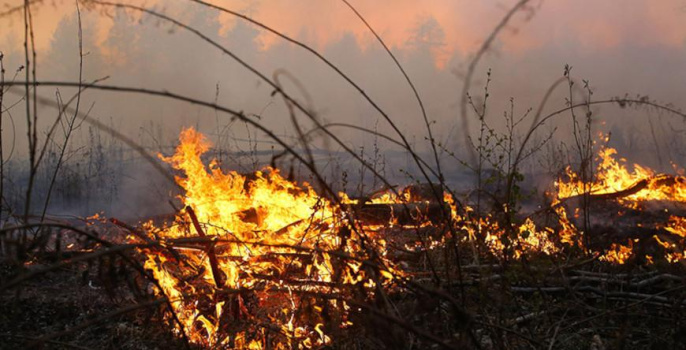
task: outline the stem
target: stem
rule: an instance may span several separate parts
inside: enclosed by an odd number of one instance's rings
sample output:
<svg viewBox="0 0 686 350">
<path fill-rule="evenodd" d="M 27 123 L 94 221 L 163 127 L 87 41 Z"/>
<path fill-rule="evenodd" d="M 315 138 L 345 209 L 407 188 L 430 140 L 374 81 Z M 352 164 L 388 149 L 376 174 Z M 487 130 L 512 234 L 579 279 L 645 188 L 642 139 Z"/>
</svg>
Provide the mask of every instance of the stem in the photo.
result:
<svg viewBox="0 0 686 350">
<path fill-rule="evenodd" d="M 67 121 L 68 127 L 65 135 L 65 139 L 61 148 L 59 156 L 50 182 L 41 216 L 41 223 L 44 219 L 50 202 L 52 190 L 53 190 L 64 156 L 71 134 L 74 129 L 76 119 L 78 115 L 81 99 L 82 85 L 81 87 L 83 70 L 83 47 L 82 26 L 81 15 L 78 0 L 75 1 L 77 11 L 78 29 L 79 57 L 79 83 L 75 109 L 72 118 Z M 63 116 L 61 109 L 58 113 L 58 120 Z M 34 96 L 34 102 L 36 99 Z"/>
</svg>

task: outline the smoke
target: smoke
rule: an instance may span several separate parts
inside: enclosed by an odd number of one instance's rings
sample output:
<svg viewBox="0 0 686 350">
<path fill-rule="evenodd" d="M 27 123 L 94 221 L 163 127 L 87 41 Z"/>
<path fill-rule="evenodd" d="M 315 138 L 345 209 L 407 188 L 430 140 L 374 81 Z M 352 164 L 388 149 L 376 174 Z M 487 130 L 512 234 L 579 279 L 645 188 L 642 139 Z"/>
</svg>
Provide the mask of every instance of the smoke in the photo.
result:
<svg viewBox="0 0 686 350">
<path fill-rule="evenodd" d="M 514 116 L 523 116 L 530 107 L 536 109 L 548 87 L 562 75 L 564 64 L 571 64 L 574 78 L 590 80 L 594 101 L 620 95 L 647 95 L 659 101 L 680 103 L 686 80 L 686 15 L 681 1 L 634 1 L 581 4 L 575 1 L 533 2 L 535 12 L 518 13 L 477 68 L 471 94 L 477 107 L 482 103 L 487 69 L 493 70 L 489 89 L 487 122 L 497 130 L 504 130 L 503 113 L 510 111 L 510 98 L 514 100 Z M 255 119 L 291 144 L 298 145 L 285 101 L 271 87 L 229 57 L 191 33 L 149 15 L 94 6 L 82 12 L 84 61 L 83 72 L 85 82 L 108 77 L 107 84 L 165 90 L 229 107 Z M 465 157 L 458 108 L 464 71 L 475 50 L 513 3 L 498 5 L 483 2 L 451 1 L 416 2 L 407 0 L 390 3 L 375 2 L 361 3 L 358 8 L 389 45 L 415 83 L 424 102 L 445 164 L 456 182 L 464 170 L 448 152 Z M 303 1 L 276 1 L 264 2 L 226 1 L 219 4 L 241 11 L 314 47 L 357 83 L 389 115 L 414 147 L 424 154 L 429 150 L 425 126 L 413 94 L 386 53 L 348 9 L 339 2 Z M 390 126 L 359 93 L 322 62 L 306 52 L 229 15 L 188 2 L 147 5 L 198 30 L 271 78 L 274 71 L 288 72 L 279 76 L 285 90 L 307 106 L 322 123 L 343 123 L 362 127 L 399 139 Z M 281 148 L 261 133 L 230 117 L 206 108 L 150 96 L 85 91 L 82 104 L 92 118 L 108 123 L 152 151 L 169 154 L 181 128 L 192 126 L 207 134 L 221 152 L 217 152 L 224 167 L 244 171 L 267 163 Z M 648 110 L 621 109 L 609 104 L 594 108 L 595 132 L 612 132 L 611 144 L 637 161 L 664 168 L 685 158 L 674 145 L 679 143 L 684 121 Z M 39 80 L 78 80 L 78 27 L 75 7 L 67 1 L 57 6 L 35 5 Z M 374 135 L 343 127 L 330 129 L 347 144 L 399 182 L 404 176 L 397 168 L 416 175 L 416 170 L 399 147 Z M 320 134 L 311 141 L 323 167 L 332 177 L 344 170 L 357 182 L 368 178 L 334 141 Z M 18 16 L 1 18 L 7 34 L 0 40 L 9 79 L 23 62 L 23 24 Z M 19 95 L 9 95 L 3 105 L 20 104 L 2 118 L 13 117 L 15 132 L 6 126 L 3 130 L 3 149 L 15 148 L 14 161 L 26 156 L 25 124 Z M 113 180 L 130 194 L 138 196 L 150 180 L 150 171 L 140 171 L 138 162 L 119 170 L 122 179 Z M 564 113 L 542 127 L 537 138 L 544 139 L 549 131 L 557 130 L 553 141 L 572 143 L 570 116 Z M 78 158 L 88 157 L 89 130 L 83 125 L 70 142 L 72 168 Z M 564 85 L 553 94 L 544 114 L 563 108 L 569 93 Z M 40 108 L 40 127 L 46 129 L 58 115 L 54 109 Z M 298 124 L 308 131 L 314 123 L 297 114 Z M 56 88 L 40 88 L 41 96 L 54 97 Z M 541 162 L 531 161 L 528 171 L 540 171 Z M 59 88 L 61 96 L 71 96 L 75 89 Z M 519 128 L 522 135 L 531 122 L 526 119 Z M 476 134 L 477 123 L 472 122 L 471 136 Z"/>
</svg>

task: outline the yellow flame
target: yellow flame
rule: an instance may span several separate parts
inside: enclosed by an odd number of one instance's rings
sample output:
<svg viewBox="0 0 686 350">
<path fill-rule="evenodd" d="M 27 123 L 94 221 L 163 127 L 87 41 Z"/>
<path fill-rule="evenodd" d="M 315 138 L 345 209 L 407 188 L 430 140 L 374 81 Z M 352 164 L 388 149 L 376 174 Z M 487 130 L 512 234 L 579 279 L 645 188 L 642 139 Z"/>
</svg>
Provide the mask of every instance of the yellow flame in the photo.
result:
<svg viewBox="0 0 686 350">
<path fill-rule="evenodd" d="M 386 241 L 374 233 L 375 227 L 360 227 L 350 222 L 344 207 L 359 204 L 341 192 L 341 206 L 319 195 L 306 183 L 301 185 L 284 179 L 276 169 L 266 168 L 249 176 L 222 171 L 215 160 L 206 167 L 201 158 L 212 146 L 201 134 L 191 128 L 181 132 L 179 145 L 174 155 L 161 158 L 183 174 L 176 179 L 185 191 L 179 200 L 194 212 L 200 224 L 198 229 L 192 222 L 189 209 L 181 210 L 171 224 L 158 226 L 149 221 L 143 227 L 151 236 L 160 237 L 163 245 L 182 255 L 183 263 L 157 249 L 141 249 L 147 257 L 145 265 L 159 283 L 159 292 L 168 298 L 181 325 L 174 331 L 185 333 L 193 342 L 201 345 L 257 349 L 267 346 L 275 348 L 319 348 L 332 343 L 326 332 L 329 326 L 321 316 L 323 310 L 338 310 L 337 327 L 348 327 L 353 324 L 346 318 L 351 307 L 342 300 L 320 300 L 306 295 L 332 295 L 351 285 L 371 296 L 379 286 L 393 286 L 404 274 L 387 259 Z M 558 254 L 568 247 L 583 247 L 581 233 L 558 200 L 582 194 L 585 190 L 595 195 L 620 192 L 642 181 L 648 181 L 644 189 L 618 199 L 624 206 L 635 208 L 639 202 L 649 200 L 686 201 L 686 186 L 684 180 L 671 181 L 668 186 L 650 169 L 634 165 L 632 172 L 620 161 L 615 160 L 616 150 L 604 147 L 601 151 L 593 182 L 584 184 L 579 176 L 567 168 L 567 181 L 557 180 L 554 203 L 559 223 L 554 227 L 537 227 L 531 218 L 504 227 L 492 215 L 478 216 L 468 207 L 458 209 L 456 200 L 446 192 L 442 200 L 451 215 L 450 224 L 468 240 L 481 240 L 495 257 L 503 257 L 506 252 L 515 258 L 530 254 Z M 671 262 L 684 260 L 683 240 L 686 236 L 686 218 L 672 217 L 662 228 L 674 235 L 680 245 L 654 238 L 666 251 L 666 259 Z M 279 330 L 281 338 L 273 344 L 266 337 L 267 330 L 245 329 L 243 320 L 251 318 L 256 308 Z M 633 241 L 626 245 L 615 243 L 601 254 L 601 260 L 622 265 L 632 256 Z M 398 194 L 387 193 L 371 198 L 372 203 L 406 203 L 413 198 L 410 192 L 402 191 Z M 205 236 L 204 242 L 187 245 L 180 244 L 178 239 Z M 423 245 L 423 250 L 443 245 L 449 234 Z M 368 253 L 373 247 L 379 265 L 374 269 L 362 263 L 372 260 Z M 308 305 L 314 316 L 299 317 L 303 305 Z M 213 266 L 210 256 L 214 256 L 217 266 Z M 419 226 L 431 224 L 428 220 Z"/>
<path fill-rule="evenodd" d="M 676 183 L 667 186 L 663 186 L 664 177 L 659 176 L 651 169 L 636 164 L 632 165 L 633 170 L 629 170 L 624 159 L 616 160 L 617 150 L 604 146 L 599 152 L 598 163 L 593 181 L 589 184 L 584 184 L 579 175 L 567 167 L 566 172 L 569 181 L 557 181 L 557 198 L 561 199 L 580 195 L 586 192 L 595 195 L 616 193 L 628 189 L 642 181 L 647 181 L 647 186 L 637 192 L 617 199 L 620 203 L 635 209 L 637 202 L 652 200 L 666 200 L 682 202 L 686 201 L 686 184 L 680 178 L 676 178 Z"/>
<path fill-rule="evenodd" d="M 400 272 L 385 259 L 385 241 L 366 242 L 380 251 L 382 267 L 375 278 L 354 259 L 369 260 L 360 244 L 365 231 L 342 239 L 340 232 L 353 229 L 339 206 L 320 196 L 306 183 L 299 185 L 283 178 L 278 170 L 269 168 L 256 172 L 249 178 L 235 172 L 223 172 L 215 160 L 206 167 L 200 157 L 210 149 L 210 143 L 199 133 L 191 128 L 181 132 L 180 143 L 173 156 L 161 158 L 184 175 L 176 178 L 185 194 L 179 198 L 186 208 L 192 208 L 200 224 L 200 230 L 191 223 L 189 209 L 179 212 L 173 224 L 157 228 L 151 221 L 144 225 L 145 230 L 161 238 L 183 255 L 186 267 L 155 250 L 142 250 L 148 257 L 144 268 L 151 270 L 161 288 L 160 292 L 170 299 L 176 315 L 182 323 L 182 330 L 194 343 L 212 346 L 229 343 L 232 347 L 261 349 L 265 341 L 260 332 L 232 331 L 232 322 L 240 325 L 241 319 L 251 317 L 248 303 L 238 291 L 250 289 L 261 312 L 267 312 L 269 319 L 282 329 L 283 341 L 271 345 L 282 349 L 297 343 L 307 348 L 320 347 L 330 343 L 331 339 L 325 334 L 321 317 L 295 317 L 302 303 L 318 303 L 303 296 L 305 292 L 325 294 L 335 292 L 344 285 L 359 285 L 372 293 L 376 284 L 364 282 L 374 278 L 377 283 L 389 285 Z M 176 246 L 174 239 L 205 236 L 205 243 L 186 249 Z M 215 254 L 219 276 L 213 276 L 210 254 Z M 349 309 L 338 308 L 342 315 L 341 325 L 350 324 L 345 315 Z M 354 257 L 346 260 L 335 259 L 329 251 Z M 208 301 L 215 304 L 213 310 L 203 306 Z M 323 305 L 314 305 L 314 310 L 323 310 Z M 227 292 L 223 294 L 217 292 L 221 287 Z M 218 280 L 224 285 L 214 285 Z"/>
</svg>

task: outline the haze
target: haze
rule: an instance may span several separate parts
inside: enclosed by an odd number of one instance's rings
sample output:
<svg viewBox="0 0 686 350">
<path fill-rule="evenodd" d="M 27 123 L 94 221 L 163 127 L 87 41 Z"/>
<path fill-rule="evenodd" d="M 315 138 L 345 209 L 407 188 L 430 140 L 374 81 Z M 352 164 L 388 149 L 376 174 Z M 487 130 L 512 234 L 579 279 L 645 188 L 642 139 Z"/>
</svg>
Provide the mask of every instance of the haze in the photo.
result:
<svg viewBox="0 0 686 350">
<path fill-rule="evenodd" d="M 585 1 L 562 0 L 554 1 L 530 1 L 528 9 L 516 13 L 476 67 L 470 93 L 480 105 L 487 71 L 491 68 L 492 80 L 489 88 L 488 121 L 499 129 L 504 126 L 502 115 L 509 110 L 511 97 L 517 117 L 536 107 L 550 85 L 562 76 L 565 63 L 571 65 L 573 78 L 590 80 L 594 101 L 627 94 L 644 96 L 682 108 L 686 81 L 686 3 L 682 0 L 639 0 Z M 251 115 L 293 144 L 294 128 L 283 101 L 270 87 L 231 59 L 184 29 L 140 13 L 81 2 L 84 58 L 83 81 L 88 82 L 108 76 L 106 84 L 164 90 L 219 104 Z M 393 0 L 352 2 L 398 58 L 417 87 L 438 138 L 447 150 L 465 156 L 459 105 L 464 74 L 475 53 L 516 1 Z M 314 0 L 273 0 L 265 1 L 214 1 L 219 5 L 247 15 L 311 46 L 349 75 L 392 118 L 411 143 L 420 151 L 428 150 L 426 130 L 416 99 L 396 66 L 371 33 L 343 2 Z M 278 74 L 286 90 L 305 103 L 324 122 L 350 123 L 397 137 L 384 119 L 344 80 L 312 55 L 241 20 L 188 1 L 128 1 L 165 14 L 191 26 L 219 43 L 269 77 Z M 210 109 L 148 96 L 86 91 L 83 106 L 92 107 L 89 115 L 123 132 L 146 147 L 168 153 L 182 127 L 193 126 L 208 134 L 216 144 L 237 151 L 278 149 L 274 142 L 259 132 Z M 684 127 L 684 121 L 648 110 L 623 109 L 607 105 L 594 109 L 594 132 L 613 132 L 611 142 L 629 157 L 644 160 L 650 165 L 668 167 L 666 159 L 681 163 L 686 155 L 674 144 Z M 77 6 L 68 0 L 33 4 L 39 80 L 79 81 Z M 24 62 L 23 10 L 1 16 L 0 46 L 8 81 Z M 399 151 L 398 147 L 355 130 L 340 128 L 334 130 L 352 148 L 370 153 L 375 144 L 384 152 Z M 3 128 L 3 147 L 15 149 L 18 158 L 27 145 L 21 105 L 11 110 L 16 129 Z M 541 128 L 540 138 L 556 128 L 554 142 L 569 140 L 570 118 L 562 116 Z M 568 90 L 558 89 L 544 110 L 551 111 L 564 108 Z M 46 128 L 57 115 L 53 109 L 41 107 L 41 128 Z M 83 126 L 71 145 L 76 149 L 93 137 Z M 312 144 L 334 152 L 342 148 L 321 137 Z M 39 95 L 54 99 L 56 88 L 39 88 Z M 4 106 L 16 104 L 22 96 L 8 94 Z M 23 1 L 5 1 L 0 8 L 13 9 Z M 228 168 L 245 167 L 235 159 L 223 163 Z M 470 134 L 474 136 L 477 126 L 471 113 Z M 74 93 L 74 89 L 60 88 L 65 97 Z M 657 149 L 665 159 L 659 162 L 654 155 Z M 446 152 L 440 152 L 447 162 L 452 157 Z M 308 130 L 312 124 L 299 116 Z M 524 122 L 521 134 L 530 123 Z"/>
</svg>

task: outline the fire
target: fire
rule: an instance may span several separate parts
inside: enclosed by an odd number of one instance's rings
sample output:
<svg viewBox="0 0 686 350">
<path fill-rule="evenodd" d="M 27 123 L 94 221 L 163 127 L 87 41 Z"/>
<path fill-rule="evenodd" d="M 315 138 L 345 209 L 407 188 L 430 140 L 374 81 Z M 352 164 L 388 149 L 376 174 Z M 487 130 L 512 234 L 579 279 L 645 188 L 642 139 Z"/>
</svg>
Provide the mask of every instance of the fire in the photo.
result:
<svg viewBox="0 0 686 350">
<path fill-rule="evenodd" d="M 632 255 L 633 246 L 632 241 L 628 241 L 628 245 L 625 245 L 614 243 L 611 245 L 610 249 L 605 252 L 605 254 L 599 257 L 599 260 L 613 263 L 618 264 L 625 264 Z"/>
<path fill-rule="evenodd" d="M 460 229 L 466 232 L 465 238 L 474 241 L 481 240 L 492 254 L 497 257 L 504 257 L 507 251 L 511 251 L 511 256 L 516 259 L 527 254 L 541 253 L 551 255 L 559 252 L 560 249 L 551 238 L 554 234 L 554 230 L 550 228 L 537 228 L 535 224 L 530 218 L 526 219 L 524 223 L 515 227 L 511 235 L 494 220 L 492 216 L 488 215 L 478 219 L 470 219 L 466 217 L 458 219 Z"/>
<path fill-rule="evenodd" d="M 657 242 L 665 248 L 666 252 L 666 259 L 670 262 L 676 262 L 684 260 L 686 257 L 686 218 L 671 215 L 667 223 L 664 228 L 671 236 L 665 238 L 665 241 L 661 240 L 657 235 L 654 237 Z"/>
<path fill-rule="evenodd" d="M 682 238 L 686 238 L 686 218 L 672 215 L 669 219 L 667 226 L 666 225 L 665 230 L 673 234 Z"/>
<path fill-rule="evenodd" d="M 234 172 L 224 172 L 213 159 L 207 167 L 201 158 L 212 146 L 199 132 L 189 128 L 181 133 L 179 145 L 174 155 L 161 158 L 182 174 L 176 180 L 185 192 L 179 198 L 185 207 L 176 214 L 174 223 L 159 225 L 147 221 L 143 226 L 147 235 L 162 246 L 140 250 L 146 259 L 145 265 L 157 282 L 156 293 L 170 300 L 177 331 L 201 346 L 260 349 L 265 348 L 317 348 L 331 344 L 331 333 L 353 325 L 352 308 L 346 301 L 345 295 L 369 299 L 401 286 L 407 275 L 389 261 L 385 238 L 380 236 L 380 222 L 365 224 L 354 219 L 363 207 L 390 208 L 390 219 L 386 227 L 414 225 L 416 229 L 435 224 L 428 213 L 438 214 L 452 226 L 442 236 L 420 245 L 405 244 L 407 250 L 440 248 L 457 233 L 461 242 L 469 241 L 481 243 L 494 258 L 519 258 L 535 254 L 558 255 L 574 247 L 610 263 L 623 264 L 633 257 L 636 238 L 615 243 L 601 251 L 593 251 L 582 243 L 583 233 L 568 216 L 564 200 L 585 193 L 616 201 L 628 208 L 638 208 L 640 203 L 650 200 L 686 201 L 686 181 L 681 177 L 656 174 L 653 170 L 635 164 L 630 172 L 624 162 L 615 160 L 616 150 L 602 148 L 592 182 L 584 184 L 580 176 L 567 168 L 567 181 L 557 180 L 551 213 L 557 217 L 557 224 L 550 227 L 539 226 L 529 216 L 507 224 L 493 214 L 479 215 L 468 206 L 458 208 L 458 201 L 446 191 L 435 201 L 436 189 L 413 187 L 374 196 L 363 201 L 339 193 L 339 202 L 320 196 L 306 182 L 301 185 L 284 179 L 277 169 L 267 168 L 247 176 Z M 667 223 L 656 226 L 666 234 L 653 237 L 656 244 L 664 248 L 665 259 L 670 262 L 683 261 L 686 254 L 686 218 L 672 216 Z M 396 210 L 412 204 L 415 211 L 404 215 Z M 644 259 L 652 264 L 654 255 L 645 255 Z"/>
<path fill-rule="evenodd" d="M 557 192 L 553 201 L 554 205 L 559 204 L 565 199 L 582 195 L 586 190 L 587 194 L 615 201 L 628 208 L 640 210 L 643 203 L 649 201 L 668 201 L 674 203 L 686 203 L 686 178 L 680 175 L 676 176 L 660 174 L 651 169 L 634 163 L 629 171 L 625 159 L 616 160 L 617 150 L 607 147 L 601 147 L 593 179 L 590 183 L 584 183 L 579 175 L 574 172 L 568 167 L 565 174 L 569 181 L 559 181 L 555 183 Z M 665 249 L 665 257 L 667 261 L 673 263 L 683 260 L 686 252 L 683 248 L 686 244 L 686 218 L 671 215 L 667 224 L 656 224 L 654 229 L 663 229 L 674 236 L 668 243 L 654 235 L 655 241 Z M 627 244 L 613 243 L 611 247 L 599 256 L 600 260 L 620 264 L 624 263 L 634 254 L 633 247 L 639 240 L 629 240 Z M 560 222 L 566 232 L 581 232 L 572 225 L 566 217 L 566 213 L 562 206 L 557 206 L 556 210 L 560 216 Z M 647 262 L 653 262 L 653 256 L 644 256 Z M 573 234 L 564 234 L 565 240 L 569 241 Z M 683 170 L 675 167 L 677 174 L 683 174 Z"/>
<path fill-rule="evenodd" d="M 686 203 L 686 177 L 659 174 L 651 169 L 635 164 L 629 170 L 624 159 L 616 160 L 616 149 L 602 147 L 600 151 L 592 182 L 584 183 L 582 177 L 567 167 L 565 174 L 566 180 L 561 179 L 555 182 L 555 190 L 552 194 L 552 210 L 558 219 L 556 227 L 538 227 L 531 218 L 527 217 L 518 223 L 513 223 L 505 226 L 490 214 L 480 216 L 472 214 L 473 210 L 467 206 L 464 214 L 458 214 L 456 210 L 452 210 L 453 220 L 465 234 L 465 239 L 480 242 L 486 246 L 492 255 L 502 258 L 508 256 L 516 259 L 526 255 L 539 254 L 554 255 L 564 251 L 568 246 L 582 248 L 586 253 L 596 256 L 599 260 L 617 264 L 624 264 L 635 255 L 634 246 L 641 242 L 637 239 L 628 240 L 626 244 L 615 242 L 608 247 L 596 252 L 584 246 L 583 233 L 569 217 L 564 203 L 566 199 L 580 196 L 585 193 L 604 200 L 615 201 L 625 207 L 640 210 L 642 204 L 648 201 L 668 201 L 672 203 Z M 672 215 L 667 223 L 654 225 L 655 230 L 664 230 L 668 236 L 654 236 L 655 242 L 664 249 L 664 259 L 671 263 L 683 261 L 686 257 L 686 218 Z M 654 261 L 653 255 L 642 256 L 649 263 Z M 573 217 L 579 217 L 579 207 Z M 681 169 L 676 169 L 679 174 L 683 173 Z"/>
<path fill-rule="evenodd" d="M 175 254 L 168 254 L 158 249 L 141 250 L 148 257 L 144 267 L 150 270 L 160 285 L 157 293 L 168 297 L 180 324 L 175 331 L 185 334 L 193 343 L 212 347 L 253 348 L 322 347 L 332 340 L 326 333 L 337 327 L 344 328 L 352 324 L 348 318 L 349 307 L 344 300 L 335 298 L 354 287 L 372 297 L 379 289 L 390 287 L 401 274 L 386 258 L 385 241 L 368 239 L 371 233 L 359 229 L 348 217 L 341 206 L 319 195 L 306 183 L 300 186 L 284 179 L 276 169 L 267 168 L 257 172 L 250 178 L 235 172 L 223 172 L 215 160 L 206 168 L 200 157 L 209 150 L 211 144 L 200 134 L 191 128 L 181 132 L 180 143 L 173 156 L 161 158 L 183 174 L 176 179 L 186 193 L 179 198 L 186 208 L 177 213 L 174 223 L 158 227 L 150 221 L 143 226 L 150 237 L 157 237 Z"/>
<path fill-rule="evenodd" d="M 680 202 L 686 202 L 686 182 L 683 178 L 659 175 L 651 169 L 634 164 L 632 172 L 627 168 L 625 159 L 616 160 L 617 150 L 604 146 L 600 151 L 598 164 L 593 181 L 589 184 L 583 184 L 580 176 L 567 167 L 566 174 L 569 179 L 569 182 L 557 181 L 557 198 L 562 199 L 580 195 L 587 191 L 593 195 L 611 194 L 633 189 L 637 191 L 618 198 L 618 202 L 629 207 L 635 208 L 638 203 L 651 200 L 666 200 Z"/>
</svg>

